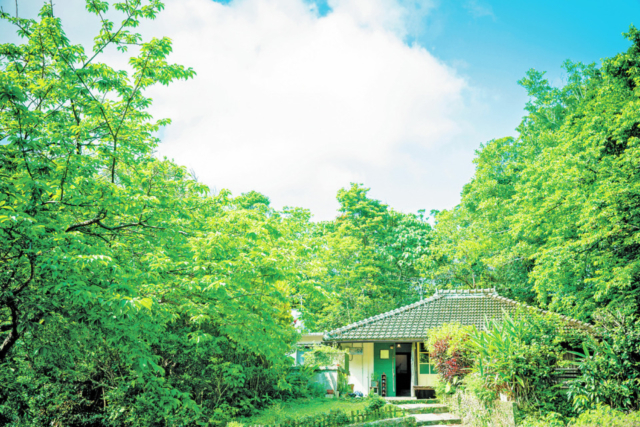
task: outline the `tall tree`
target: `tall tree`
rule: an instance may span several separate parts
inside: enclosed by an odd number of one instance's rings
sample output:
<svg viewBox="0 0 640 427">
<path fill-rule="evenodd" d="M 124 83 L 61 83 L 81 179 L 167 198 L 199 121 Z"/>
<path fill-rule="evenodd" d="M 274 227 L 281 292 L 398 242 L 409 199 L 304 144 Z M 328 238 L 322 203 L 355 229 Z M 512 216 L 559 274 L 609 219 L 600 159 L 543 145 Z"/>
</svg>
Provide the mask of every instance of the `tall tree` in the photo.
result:
<svg viewBox="0 0 640 427">
<path fill-rule="evenodd" d="M 425 293 L 425 282 L 419 271 L 421 260 L 430 250 L 431 227 L 422 214 L 406 214 L 395 211 L 382 202 L 368 197 L 368 189 L 354 183 L 350 188 L 340 190 L 337 197 L 340 204 L 339 215 L 335 220 L 317 224 L 312 245 L 317 248 L 317 258 L 315 264 L 316 277 L 308 283 L 313 283 L 315 290 L 308 293 L 305 314 L 308 326 L 317 329 L 331 329 L 416 301 Z"/>
<path fill-rule="evenodd" d="M 287 303 L 295 251 L 281 240 L 290 219 L 268 207 L 264 197 L 253 193 L 235 199 L 226 191 L 214 197 L 206 187 L 188 178 L 185 168 L 154 157 L 157 130 L 169 120 L 154 121 L 147 111 L 152 101 L 142 93 L 150 86 L 193 77 L 194 70 L 166 62 L 172 44 L 168 38 L 146 40 L 132 31 L 143 19 L 152 19 L 164 8 L 160 0 L 115 2 L 111 7 L 123 17 L 119 25 L 106 17 L 113 16 L 106 1 L 87 0 L 86 7 L 102 25 L 91 53 L 70 42 L 49 1 L 42 8 L 37 21 L 1 13 L 0 18 L 15 26 L 24 44 L 0 44 L 0 274 L 0 423 L 13 422 L 28 425 L 145 425 L 223 423 L 230 416 L 290 391 L 286 377 L 287 352 L 295 338 Z M 108 46 L 137 53 L 129 59 L 132 75 L 97 61 Z"/>
<path fill-rule="evenodd" d="M 561 88 L 552 87 L 542 74 L 532 69 L 520 83 L 528 90 L 531 99 L 526 107 L 527 113 L 518 129 L 519 137 L 491 141 L 479 150 L 475 177 L 464 189 L 460 205 L 453 210 L 439 213 L 437 226 L 439 258 L 433 261 L 438 265 L 435 276 L 452 286 L 469 286 L 456 275 L 457 271 L 475 271 L 476 286 L 496 286 L 505 293 L 587 320 L 597 311 L 607 308 L 636 312 L 640 311 L 639 206 L 640 177 L 637 168 L 640 152 L 640 111 L 637 100 L 640 89 L 640 32 L 632 27 L 626 36 L 633 43 L 628 51 L 604 61 L 601 68 L 568 62 L 564 64 L 568 75 L 567 84 Z"/>
</svg>

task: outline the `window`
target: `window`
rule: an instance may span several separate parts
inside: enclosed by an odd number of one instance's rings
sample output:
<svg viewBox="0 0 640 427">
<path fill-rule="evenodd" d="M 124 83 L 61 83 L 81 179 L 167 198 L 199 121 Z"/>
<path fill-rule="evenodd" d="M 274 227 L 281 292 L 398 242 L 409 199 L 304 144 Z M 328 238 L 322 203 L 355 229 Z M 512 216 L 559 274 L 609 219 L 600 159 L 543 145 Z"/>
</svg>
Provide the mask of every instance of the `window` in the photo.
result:
<svg viewBox="0 0 640 427">
<path fill-rule="evenodd" d="M 431 363 L 429 355 L 423 343 L 421 343 L 419 349 L 419 374 L 437 374 L 437 372 L 434 365 Z"/>
<path fill-rule="evenodd" d="M 389 350 L 380 350 L 380 359 L 389 359 Z"/>
</svg>

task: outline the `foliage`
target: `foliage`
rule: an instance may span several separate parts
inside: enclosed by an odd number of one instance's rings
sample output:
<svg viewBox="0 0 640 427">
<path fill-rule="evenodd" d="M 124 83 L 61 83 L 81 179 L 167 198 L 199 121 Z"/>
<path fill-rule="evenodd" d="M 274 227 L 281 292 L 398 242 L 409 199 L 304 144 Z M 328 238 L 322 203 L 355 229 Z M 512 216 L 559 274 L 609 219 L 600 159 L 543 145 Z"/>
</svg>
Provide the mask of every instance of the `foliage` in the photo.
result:
<svg viewBox="0 0 640 427">
<path fill-rule="evenodd" d="M 465 426 L 480 427 L 513 427 L 515 423 L 514 405 L 513 402 L 503 402 L 497 399 L 497 393 L 487 388 L 484 383 L 484 379 L 477 373 L 471 373 L 464 378 L 460 387 L 457 388 L 454 393 L 440 395 L 441 401 L 449 407 L 450 411 L 459 416 Z"/>
<path fill-rule="evenodd" d="M 471 327 L 463 326 L 458 323 L 450 323 L 429 331 L 429 335 L 426 345 L 428 349 L 430 357 L 444 383 L 449 387 L 454 386 L 468 373 L 473 364 L 475 355 L 470 340 Z"/>
<path fill-rule="evenodd" d="M 461 388 L 465 390 L 469 394 L 473 395 L 480 403 L 487 407 L 491 406 L 500 397 L 498 391 L 492 388 L 487 387 L 484 376 L 479 372 L 476 371 L 471 373 L 465 377 Z"/>
<path fill-rule="evenodd" d="M 523 420 L 519 425 L 522 425 L 522 427 L 567 427 L 567 418 L 560 414 L 555 412 L 546 412 L 543 416 L 535 417 L 530 415 Z"/>
<path fill-rule="evenodd" d="M 376 394 L 371 394 L 369 397 L 369 401 L 366 409 L 369 411 L 374 411 L 379 409 L 385 406 L 387 404 L 386 403 L 385 399 Z"/>
<path fill-rule="evenodd" d="M 90 54 L 67 38 L 50 2 L 45 3 L 36 21 L 0 14 L 1 19 L 15 26 L 24 44 L 0 44 L 0 275 L 0 424 L 33 425 L 165 425 L 199 423 L 218 424 L 276 399 L 287 398 L 296 394 L 286 354 L 297 337 L 289 314 L 290 287 L 299 279 L 294 267 L 301 251 L 294 234 L 310 215 L 296 208 L 276 213 L 263 195 L 251 193 L 234 198 L 225 190 L 213 196 L 206 187 L 190 178 L 185 169 L 153 155 L 159 140 L 154 136 L 169 120 L 153 121 L 147 110 L 152 101 L 142 92 L 150 86 L 193 77 L 194 70 L 165 62 L 172 49 L 169 38 L 146 40 L 132 31 L 144 19 L 153 19 L 164 7 L 159 0 L 114 2 L 87 0 L 87 8 L 102 25 Z M 129 60 L 132 75 L 98 62 L 106 48 L 135 53 Z M 106 18 L 121 15 L 120 24 Z"/>
<path fill-rule="evenodd" d="M 314 248 L 298 267 L 304 277 L 296 291 L 303 305 L 303 318 L 306 326 L 315 330 L 330 330 L 416 301 L 432 290 L 426 283 L 421 274 L 421 262 L 429 251 L 432 230 L 423 213 L 409 214 L 397 212 L 385 204 L 368 196 L 368 189 L 355 183 L 349 189 L 341 189 L 338 193 L 340 215 L 335 220 L 318 223 L 311 227 L 312 231 L 301 237 L 305 247 Z"/>
<path fill-rule="evenodd" d="M 640 412 L 633 412 L 627 413 L 613 409 L 607 406 L 600 405 L 593 409 L 586 411 L 569 424 L 570 427 L 590 427 L 603 426 L 603 425 L 611 427 L 640 427 Z"/>
<path fill-rule="evenodd" d="M 416 418 L 412 416 L 406 416 L 408 417 L 396 418 L 387 420 L 370 422 L 361 423 L 355 425 L 361 427 L 415 427 L 417 424 Z"/>
<path fill-rule="evenodd" d="M 570 414 L 571 410 L 566 395 L 557 379 L 557 370 L 570 364 L 565 359 L 568 349 L 576 346 L 581 337 L 557 316 L 549 315 L 539 315 L 533 312 L 523 310 L 510 315 L 505 313 L 501 321 L 491 320 L 484 331 L 475 330 L 472 334 L 472 342 L 478 355 L 476 369 L 484 381 L 485 387 L 493 392 L 503 394 L 517 403 L 524 412 L 553 411 Z"/>
<path fill-rule="evenodd" d="M 631 412 L 627 413 L 617 410 L 605 405 L 598 405 L 597 407 L 586 411 L 576 418 L 568 419 L 560 414 L 551 412 L 537 418 L 531 416 L 526 418 L 522 423 L 522 427 L 597 427 L 601 426 L 622 427 L 640 427 L 640 412 Z"/>
<path fill-rule="evenodd" d="M 369 403 L 364 407 L 366 400 L 360 399 L 321 399 L 294 401 L 287 404 L 277 403 L 265 411 L 260 416 L 249 419 L 241 419 L 242 425 L 270 425 L 293 426 L 306 425 L 310 426 L 325 425 L 329 426 L 352 425 L 358 422 L 368 422 L 396 417 L 405 413 L 400 409 L 392 405 L 385 406 L 387 401 L 376 396 L 368 399 Z"/>
<path fill-rule="evenodd" d="M 366 407 L 366 399 L 347 399 L 325 398 L 323 393 L 322 397 L 293 399 L 286 401 L 274 403 L 273 405 L 264 408 L 252 416 L 247 418 L 237 418 L 236 421 L 244 425 L 264 425 L 279 424 L 285 419 L 295 419 L 321 417 L 330 412 L 340 411 L 348 414 L 355 411 L 364 411 Z"/>
<path fill-rule="evenodd" d="M 628 51 L 605 60 L 601 68 L 566 62 L 567 84 L 560 88 L 552 87 L 541 72 L 530 70 L 520 84 L 528 91 L 530 99 L 526 107 L 527 114 L 518 128 L 519 136 L 491 140 L 477 151 L 475 177 L 464 187 L 461 203 L 454 209 L 438 213 L 430 275 L 436 284 L 455 287 L 495 287 L 503 295 L 525 302 L 535 303 L 581 320 L 591 320 L 596 312 L 605 307 L 617 308 L 627 306 L 637 311 L 640 262 L 638 239 L 639 231 L 640 173 L 636 167 L 640 154 L 640 110 L 638 106 L 640 55 L 640 32 L 632 27 L 626 35 L 632 44 Z"/>
<path fill-rule="evenodd" d="M 292 367 L 288 372 L 286 380 L 286 383 L 291 386 L 291 391 L 290 396 L 293 398 L 309 398 L 324 397 L 326 390 L 322 385 L 314 381 L 317 367 L 303 364 Z"/>
<path fill-rule="evenodd" d="M 304 417 L 287 417 L 282 419 L 277 425 L 288 426 L 313 426 L 322 425 L 331 426 L 354 425 L 354 423 L 359 417 L 366 421 L 371 421 L 382 420 L 390 418 L 394 418 L 399 414 L 404 412 L 400 409 L 389 406 L 385 412 L 384 407 L 385 403 L 380 407 L 372 408 L 370 403 L 362 414 L 348 413 L 341 409 L 332 409 L 327 413 Z"/>
<path fill-rule="evenodd" d="M 501 295 L 561 313 L 583 321 L 595 322 L 620 310 L 628 320 L 640 313 L 640 170 L 636 167 L 640 160 L 640 32 L 633 25 L 625 36 L 632 44 L 627 51 L 604 60 L 602 66 L 565 62 L 566 85 L 553 88 L 542 72 L 531 69 L 519 83 L 527 90 L 530 99 L 516 137 L 499 138 L 483 144 L 477 152 L 475 176 L 464 188 L 460 204 L 453 209 L 437 213 L 430 254 L 424 259 L 425 274 L 436 286 L 455 288 L 496 288 Z M 488 387 L 505 393 L 530 406 L 529 413 L 552 411 L 566 415 L 592 407 L 600 402 L 628 410 L 637 407 L 640 369 L 637 340 L 638 318 L 601 328 L 603 343 L 590 345 L 588 356 L 581 363 L 582 377 L 570 387 L 571 409 L 553 386 L 551 367 L 559 361 L 561 343 L 546 338 L 539 342 L 510 336 L 510 326 L 493 327 L 485 335 L 488 345 L 482 356 L 483 368 L 493 374 L 487 377 Z M 563 348 L 572 348 L 568 341 Z"/>
<path fill-rule="evenodd" d="M 339 348 L 325 345 L 319 345 L 314 347 L 309 351 L 304 354 L 304 365 L 311 366 L 324 366 L 339 365 L 344 367 L 345 363 L 345 358 L 348 352 Z"/>
<path fill-rule="evenodd" d="M 608 405 L 614 408 L 621 408 L 625 410 L 638 410 L 640 403 L 640 326 L 635 315 L 625 315 L 621 310 L 613 313 L 606 312 L 597 317 L 597 326 L 600 340 L 591 339 L 585 342 L 582 354 L 576 353 L 579 357 L 577 364 L 582 375 L 570 384 L 569 394 L 573 401 L 575 409 L 580 412 L 602 405 Z"/>
<path fill-rule="evenodd" d="M 344 394 L 348 393 L 350 390 L 348 386 L 348 378 L 350 374 L 347 367 L 348 361 L 347 357 L 348 352 L 342 349 L 335 347 L 322 345 L 313 347 L 313 349 L 304 354 L 304 365 L 314 371 L 321 367 L 328 366 L 337 366 L 337 391 Z"/>
</svg>

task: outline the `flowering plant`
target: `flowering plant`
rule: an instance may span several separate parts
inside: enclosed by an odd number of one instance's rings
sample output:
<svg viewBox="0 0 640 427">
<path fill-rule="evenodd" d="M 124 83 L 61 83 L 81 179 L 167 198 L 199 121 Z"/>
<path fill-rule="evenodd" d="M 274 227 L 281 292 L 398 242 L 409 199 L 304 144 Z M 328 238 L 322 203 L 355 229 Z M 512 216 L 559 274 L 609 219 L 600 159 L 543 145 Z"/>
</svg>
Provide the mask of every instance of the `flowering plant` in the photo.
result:
<svg viewBox="0 0 640 427">
<path fill-rule="evenodd" d="M 474 352 L 471 346 L 470 337 L 471 328 L 455 323 L 453 324 L 446 324 L 430 332 L 427 342 L 427 347 L 430 354 L 430 358 L 443 381 L 449 384 L 455 384 L 469 372 L 473 364 L 474 356 Z"/>
</svg>

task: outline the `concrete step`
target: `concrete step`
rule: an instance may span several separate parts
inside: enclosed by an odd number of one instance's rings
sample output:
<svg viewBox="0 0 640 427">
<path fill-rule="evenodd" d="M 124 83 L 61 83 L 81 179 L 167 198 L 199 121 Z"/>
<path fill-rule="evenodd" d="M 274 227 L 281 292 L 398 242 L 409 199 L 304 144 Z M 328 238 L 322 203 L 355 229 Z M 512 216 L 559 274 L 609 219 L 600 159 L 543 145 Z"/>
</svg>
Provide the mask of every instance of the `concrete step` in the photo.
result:
<svg viewBox="0 0 640 427">
<path fill-rule="evenodd" d="M 447 405 L 436 403 L 419 403 L 415 404 L 396 404 L 397 407 L 404 410 L 408 414 L 420 414 L 443 413 L 448 412 L 448 408 Z"/>
<path fill-rule="evenodd" d="M 435 404 L 440 403 L 442 402 L 438 399 L 420 399 L 415 402 L 411 402 L 414 403 L 418 403 Z"/>
<path fill-rule="evenodd" d="M 433 404 L 440 403 L 440 399 L 427 399 L 405 398 L 385 398 L 388 403 L 396 405 L 405 404 L 416 404 L 420 403 L 429 404 Z"/>
<path fill-rule="evenodd" d="M 461 419 L 458 417 L 449 413 L 441 413 L 435 414 L 418 414 L 412 415 L 416 420 L 417 426 L 426 426 L 449 425 L 461 425 L 462 423 Z"/>
</svg>

